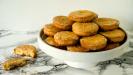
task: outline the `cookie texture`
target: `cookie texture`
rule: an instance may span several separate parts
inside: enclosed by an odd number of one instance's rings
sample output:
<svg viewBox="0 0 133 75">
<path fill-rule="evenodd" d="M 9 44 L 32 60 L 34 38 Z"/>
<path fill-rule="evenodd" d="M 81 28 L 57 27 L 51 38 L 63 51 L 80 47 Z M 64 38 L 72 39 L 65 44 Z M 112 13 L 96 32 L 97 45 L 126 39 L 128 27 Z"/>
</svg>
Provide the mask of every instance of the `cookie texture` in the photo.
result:
<svg viewBox="0 0 133 75">
<path fill-rule="evenodd" d="M 53 18 L 53 22 L 54 26 L 63 30 L 70 30 L 73 23 L 72 19 L 71 21 L 67 16 L 57 16 Z"/>
<path fill-rule="evenodd" d="M 107 43 L 107 39 L 103 36 L 99 34 L 96 35 L 88 37 L 84 37 L 80 39 L 80 42 L 81 46 L 87 49 L 94 50 L 99 50 L 105 47 Z"/>
<path fill-rule="evenodd" d="M 125 32 L 120 29 L 115 29 L 115 30 L 103 32 L 99 33 L 106 37 L 112 42 L 122 42 L 124 40 L 125 36 Z"/>
<path fill-rule="evenodd" d="M 56 33 L 54 36 L 55 42 L 62 46 L 72 45 L 76 44 L 77 40 L 78 42 L 79 37 L 74 33 L 70 31 L 63 31 Z"/>
<path fill-rule="evenodd" d="M 13 69 L 17 68 L 15 67 L 20 67 L 26 65 L 27 63 L 25 59 L 21 58 L 14 58 L 10 59 L 4 62 L 3 65 L 3 69 L 7 71 Z"/>
<path fill-rule="evenodd" d="M 77 22 L 89 22 L 98 17 L 97 14 L 91 11 L 87 10 L 79 10 L 71 12 L 68 16 L 69 18 L 70 19 Z"/>
<path fill-rule="evenodd" d="M 14 54 L 25 56 L 28 56 L 34 58 L 37 56 L 37 51 L 36 47 L 35 47 L 32 45 L 19 45 L 21 46 L 17 46 L 14 50 Z"/>
<path fill-rule="evenodd" d="M 76 34 L 80 36 L 88 36 L 92 35 L 97 34 L 97 32 L 99 28 L 97 24 L 93 23 L 81 23 L 77 22 L 73 24 L 72 27 L 72 31 Z"/>
<path fill-rule="evenodd" d="M 79 46 L 67 46 L 67 50 L 73 52 L 88 52 L 90 50 L 88 49 L 87 49 L 83 47 L 82 48 L 79 44 Z"/>
<path fill-rule="evenodd" d="M 109 18 L 98 18 L 93 21 L 98 24 L 102 30 L 106 30 L 105 31 L 117 29 L 119 26 L 119 21 L 115 19 Z"/>
<path fill-rule="evenodd" d="M 47 37 L 44 41 L 50 45 L 55 46 L 61 46 L 59 45 L 55 42 L 54 37 Z"/>
<path fill-rule="evenodd" d="M 56 27 L 52 25 L 54 24 L 46 24 L 43 30 L 44 34 L 46 34 L 48 36 L 55 36 L 53 35 L 60 31 L 62 30 Z"/>
</svg>

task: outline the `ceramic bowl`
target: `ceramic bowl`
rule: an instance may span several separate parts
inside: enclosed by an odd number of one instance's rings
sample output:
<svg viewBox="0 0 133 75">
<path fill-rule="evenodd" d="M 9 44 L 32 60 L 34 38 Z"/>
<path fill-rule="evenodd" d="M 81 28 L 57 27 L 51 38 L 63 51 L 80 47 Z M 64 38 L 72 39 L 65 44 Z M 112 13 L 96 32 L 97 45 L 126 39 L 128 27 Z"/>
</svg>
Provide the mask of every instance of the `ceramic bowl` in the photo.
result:
<svg viewBox="0 0 133 75">
<path fill-rule="evenodd" d="M 95 67 L 97 64 L 98 63 L 103 61 L 110 60 L 114 58 L 116 58 L 120 56 L 124 53 L 125 53 L 127 48 L 128 48 L 128 37 L 126 38 L 124 43 L 120 46 L 113 49 L 104 51 L 96 52 L 72 52 L 61 49 L 51 46 L 44 42 L 42 38 L 43 36 L 43 31 L 41 30 L 38 36 L 38 44 L 41 50 L 47 54 L 57 59 L 64 61 L 64 63 L 65 63 L 70 66 L 73 67 L 77 68 L 88 69 L 86 70 L 93 68 L 91 67 Z"/>
</svg>

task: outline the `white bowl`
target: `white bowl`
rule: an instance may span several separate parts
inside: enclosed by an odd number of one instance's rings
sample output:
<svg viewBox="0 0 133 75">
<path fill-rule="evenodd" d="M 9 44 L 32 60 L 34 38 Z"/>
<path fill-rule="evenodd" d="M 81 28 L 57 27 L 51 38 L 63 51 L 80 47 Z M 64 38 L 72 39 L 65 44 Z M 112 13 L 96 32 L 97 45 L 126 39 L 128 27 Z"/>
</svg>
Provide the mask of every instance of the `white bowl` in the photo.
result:
<svg viewBox="0 0 133 75">
<path fill-rule="evenodd" d="M 126 41 L 120 46 L 111 50 L 96 52 L 85 52 L 87 53 L 79 52 L 72 52 L 60 49 L 54 47 L 49 45 L 42 40 L 41 36 L 43 33 L 41 30 L 40 33 L 38 36 L 38 41 L 40 49 L 46 53 L 47 54 L 55 58 L 59 59 L 63 61 L 67 64 L 72 67 L 85 69 L 87 70 L 93 68 L 91 67 L 95 67 L 95 65 L 99 62 L 109 60 L 120 56 L 124 53 L 127 51 L 125 51 L 128 47 L 128 39 L 126 39 Z"/>
</svg>

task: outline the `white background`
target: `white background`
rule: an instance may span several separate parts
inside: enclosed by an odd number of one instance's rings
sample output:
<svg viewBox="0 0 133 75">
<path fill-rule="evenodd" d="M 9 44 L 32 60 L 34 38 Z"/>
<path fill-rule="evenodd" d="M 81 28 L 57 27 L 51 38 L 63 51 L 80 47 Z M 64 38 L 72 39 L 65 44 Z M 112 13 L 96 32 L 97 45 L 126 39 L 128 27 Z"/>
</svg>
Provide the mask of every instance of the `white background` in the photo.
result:
<svg viewBox="0 0 133 75">
<path fill-rule="evenodd" d="M 128 29 L 132 30 L 133 26 L 133 0 L 0 0 L 0 28 L 12 29 L 19 30 L 35 30 L 39 28 L 45 24 L 48 23 L 52 22 L 52 17 L 56 15 L 66 15 L 71 11 L 81 9 L 88 9 L 93 11 L 97 13 L 101 17 L 110 17 L 115 18 L 119 20 L 120 20 L 121 26 L 127 29 Z"/>
</svg>

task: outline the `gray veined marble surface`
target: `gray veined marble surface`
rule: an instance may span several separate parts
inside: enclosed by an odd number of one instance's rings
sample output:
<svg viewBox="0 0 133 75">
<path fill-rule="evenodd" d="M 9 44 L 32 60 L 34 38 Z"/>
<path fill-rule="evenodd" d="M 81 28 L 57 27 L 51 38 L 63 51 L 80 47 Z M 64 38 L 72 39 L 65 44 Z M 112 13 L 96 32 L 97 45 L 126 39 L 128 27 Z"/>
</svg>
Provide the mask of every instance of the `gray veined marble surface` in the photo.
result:
<svg viewBox="0 0 133 75">
<path fill-rule="evenodd" d="M 133 48 L 129 47 L 131 48 L 127 49 L 128 51 L 128 52 L 119 57 L 112 60 L 105 61 L 103 62 L 99 62 L 96 67 L 97 68 L 96 70 L 88 71 L 80 69 L 74 68 L 71 67 L 67 65 L 61 61 L 52 57 L 49 56 L 43 52 L 39 49 L 38 50 L 38 55 L 37 59 L 28 60 L 29 64 L 23 67 L 18 68 L 14 70 L 8 71 L 4 71 L 2 68 L 1 63 L 7 59 L 16 57 L 18 57 L 12 54 L 12 49 L 16 46 L 22 44 L 32 44 L 36 46 L 38 48 L 36 36 L 37 36 L 38 31 L 32 31 L 24 32 L 18 31 L 16 32 L 8 30 L 0 30 L 0 75 L 73 75 L 71 74 L 80 75 L 133 75 Z M 132 46 L 131 44 L 130 46 Z"/>
</svg>

